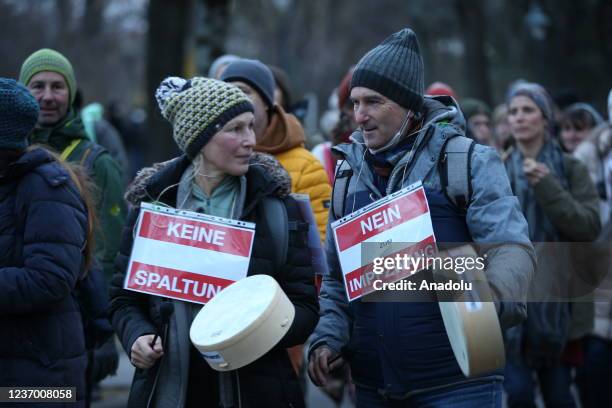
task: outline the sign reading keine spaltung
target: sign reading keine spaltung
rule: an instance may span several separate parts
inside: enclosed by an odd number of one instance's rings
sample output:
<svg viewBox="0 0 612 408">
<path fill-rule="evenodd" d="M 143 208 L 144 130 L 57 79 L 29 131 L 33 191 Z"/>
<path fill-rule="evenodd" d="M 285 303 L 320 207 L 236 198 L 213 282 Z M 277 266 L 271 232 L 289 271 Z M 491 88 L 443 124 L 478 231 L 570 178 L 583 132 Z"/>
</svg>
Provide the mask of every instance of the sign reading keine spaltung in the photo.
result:
<svg viewBox="0 0 612 408">
<path fill-rule="evenodd" d="M 399 255 L 420 256 L 424 253 L 432 254 L 435 250 L 435 239 L 430 212 L 424 189 L 420 181 L 381 199 L 336 221 L 331 225 L 334 235 L 340 265 L 343 273 L 345 290 L 349 301 L 357 299 L 375 290 L 373 283 L 375 279 L 382 279 L 387 282 L 394 282 L 410 276 L 419 271 L 408 268 L 394 271 L 381 276 L 373 272 L 373 259 L 381 257 L 392 257 Z M 366 247 L 375 249 L 362 254 L 363 243 L 377 243 Z M 395 253 L 389 253 L 391 247 Z"/>
<path fill-rule="evenodd" d="M 256 224 L 154 205 L 147 203 L 142 203 L 136 228 L 134 241 L 124 287 L 126 289 L 164 297 L 205 304 L 219 292 L 232 283 L 246 277 L 250 260 Z"/>
</svg>

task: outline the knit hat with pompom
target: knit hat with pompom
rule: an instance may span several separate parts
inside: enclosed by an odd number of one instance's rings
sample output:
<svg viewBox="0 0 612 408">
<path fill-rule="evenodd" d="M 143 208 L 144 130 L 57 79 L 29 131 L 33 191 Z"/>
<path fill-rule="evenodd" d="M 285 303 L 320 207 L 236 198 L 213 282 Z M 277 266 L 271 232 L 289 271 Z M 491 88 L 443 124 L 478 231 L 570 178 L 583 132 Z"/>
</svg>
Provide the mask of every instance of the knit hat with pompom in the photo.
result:
<svg viewBox="0 0 612 408">
<path fill-rule="evenodd" d="M 210 139 L 228 122 L 240 114 L 247 112 L 253 112 L 253 107 L 248 97 L 238 88 L 228 83 L 213 79 L 201 77 L 195 77 L 189 80 L 178 77 L 170 77 L 162 81 L 155 94 L 156 99 L 162 114 L 171 124 L 173 128 L 173 136 L 178 146 L 189 158 L 194 159 Z"/>
</svg>

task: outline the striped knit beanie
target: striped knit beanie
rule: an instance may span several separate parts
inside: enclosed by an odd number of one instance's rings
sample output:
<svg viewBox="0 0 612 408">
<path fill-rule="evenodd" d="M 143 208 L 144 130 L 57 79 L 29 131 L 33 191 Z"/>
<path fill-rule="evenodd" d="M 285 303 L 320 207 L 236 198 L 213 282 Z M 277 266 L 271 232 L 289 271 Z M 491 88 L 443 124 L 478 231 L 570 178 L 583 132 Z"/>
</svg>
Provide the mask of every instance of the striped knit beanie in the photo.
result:
<svg viewBox="0 0 612 408">
<path fill-rule="evenodd" d="M 248 97 L 238 88 L 230 84 L 218 80 L 201 77 L 196 77 L 190 80 L 177 77 L 169 77 L 162 82 L 156 92 L 155 96 L 163 116 L 173 125 L 173 136 L 178 146 L 190 159 L 194 159 L 210 139 L 228 122 L 237 116 L 245 112 L 253 112 L 253 107 Z"/>
<path fill-rule="evenodd" d="M 351 89 L 357 87 L 364 87 L 375 91 L 397 103 L 401 106 L 413 112 L 420 112 L 423 104 L 424 86 L 424 68 L 416 35 L 412 30 L 405 28 L 389 37 L 361 58 L 354 70 L 351 83 Z"/>
<path fill-rule="evenodd" d="M 27 145 L 27 139 L 37 122 L 39 111 L 39 106 L 36 100 L 24 86 L 14 80 L 5 78 L 0 78 L 0 149 L 19 150 L 25 149 Z"/>
<path fill-rule="evenodd" d="M 67 58 L 57 51 L 50 49 L 40 49 L 29 56 L 22 65 L 19 78 L 20 82 L 27 86 L 33 76 L 40 72 L 49 71 L 58 73 L 63 76 L 69 89 L 70 97 L 70 103 L 73 103 L 76 95 L 77 85 L 72 65 Z"/>
</svg>

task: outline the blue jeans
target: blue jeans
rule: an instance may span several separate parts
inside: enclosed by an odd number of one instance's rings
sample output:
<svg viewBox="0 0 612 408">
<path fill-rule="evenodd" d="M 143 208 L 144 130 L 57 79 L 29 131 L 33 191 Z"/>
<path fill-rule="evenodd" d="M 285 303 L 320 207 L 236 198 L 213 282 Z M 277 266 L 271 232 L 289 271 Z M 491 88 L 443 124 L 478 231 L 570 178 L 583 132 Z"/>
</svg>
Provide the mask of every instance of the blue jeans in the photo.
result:
<svg viewBox="0 0 612 408">
<path fill-rule="evenodd" d="M 505 376 L 504 387 L 508 396 L 508 408 L 535 408 L 535 389 L 536 383 L 533 376 L 534 371 L 537 375 L 541 393 L 547 408 L 575 408 L 576 404 L 573 396 L 570 391 L 570 386 L 572 381 L 571 374 L 571 367 L 561 364 L 551 367 L 535 370 L 525 365 L 512 362 L 507 362 L 505 372 Z"/>
<path fill-rule="evenodd" d="M 611 387 L 612 381 L 612 341 L 594 337 L 589 337 L 584 340 L 583 346 L 584 354 L 584 366 L 578 369 L 576 382 L 579 388 L 582 403 L 584 408 L 607 408 L 612 407 L 612 391 Z"/>
<path fill-rule="evenodd" d="M 481 408 L 501 408 L 502 404 L 502 384 L 500 381 L 488 380 L 486 381 L 475 381 L 419 393 L 402 400 L 387 400 L 380 395 L 376 390 L 357 386 L 356 391 L 356 408 L 472 408 L 476 407 Z"/>
</svg>

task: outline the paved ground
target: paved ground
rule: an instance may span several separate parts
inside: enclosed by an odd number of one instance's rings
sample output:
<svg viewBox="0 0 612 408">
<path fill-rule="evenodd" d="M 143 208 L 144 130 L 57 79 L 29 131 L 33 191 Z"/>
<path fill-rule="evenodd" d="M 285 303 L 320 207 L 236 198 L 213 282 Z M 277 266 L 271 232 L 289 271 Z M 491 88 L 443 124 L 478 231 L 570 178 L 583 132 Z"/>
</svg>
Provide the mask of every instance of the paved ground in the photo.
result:
<svg viewBox="0 0 612 408">
<path fill-rule="evenodd" d="M 101 384 L 101 388 L 102 400 L 92 403 L 92 408 L 126 408 L 128 394 L 134 370 L 126 355 L 122 353 L 118 370 L 117 375 L 106 379 Z M 336 405 L 316 387 L 309 383 L 306 390 L 306 399 L 308 407 L 317 408 L 336 408 Z M 345 402 L 340 408 L 350 408 L 353 406 Z"/>
<path fill-rule="evenodd" d="M 118 370 L 115 376 L 105 379 L 101 384 L 101 391 L 102 399 L 92 404 L 92 408 L 125 408 L 134 369 L 126 355 L 122 353 Z M 352 408 L 353 406 L 346 397 L 340 407 L 337 407 L 333 401 L 325 395 L 308 380 L 305 393 L 306 403 L 307 407 L 315 408 Z M 538 407 L 543 408 L 544 404 L 539 394 L 536 403 Z M 506 407 L 505 400 L 503 406 Z M 571 390 L 576 393 L 575 389 Z"/>
</svg>

